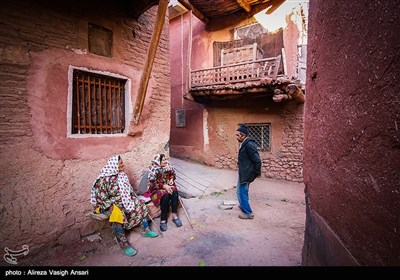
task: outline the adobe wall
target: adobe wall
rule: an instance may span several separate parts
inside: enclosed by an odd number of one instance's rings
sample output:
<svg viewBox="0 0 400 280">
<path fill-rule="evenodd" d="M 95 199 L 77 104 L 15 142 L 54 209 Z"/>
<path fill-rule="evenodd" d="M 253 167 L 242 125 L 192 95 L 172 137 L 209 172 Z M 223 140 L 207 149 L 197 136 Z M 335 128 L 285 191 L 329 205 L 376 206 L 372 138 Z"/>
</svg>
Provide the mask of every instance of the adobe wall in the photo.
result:
<svg viewBox="0 0 400 280">
<path fill-rule="evenodd" d="M 400 266 L 399 214 L 400 210 L 400 87 L 398 82 L 400 75 L 400 63 L 399 56 L 400 38 L 397 33 L 400 22 L 398 1 L 349 1 L 339 4 L 334 0 L 310 0 L 309 21 L 307 75 L 307 99 L 305 105 L 304 150 L 304 182 L 306 186 L 307 213 L 305 239 L 303 250 L 303 265 L 360 265 L 364 266 L 387 265 Z"/>
<path fill-rule="evenodd" d="M 295 103 L 278 104 L 265 98 L 255 98 L 251 100 L 247 99 L 235 101 L 224 101 L 223 104 L 209 106 L 207 109 L 208 113 L 207 122 L 209 137 L 209 145 L 206 153 L 213 165 L 219 168 L 237 170 L 237 157 L 239 145 L 235 136 L 236 130 L 240 123 L 269 123 L 271 136 L 271 151 L 260 152 L 262 163 L 262 176 L 270 178 L 281 179 L 291 181 L 302 182 L 303 122 L 303 106 Z"/>
<path fill-rule="evenodd" d="M 136 127 L 131 121 L 129 131 L 136 131 L 135 135 L 117 135 L 105 137 L 67 137 L 67 119 L 68 71 L 70 66 L 81 67 L 107 74 L 118 74 L 130 80 L 130 108 L 134 108 L 140 79 L 156 17 L 157 6 L 150 9 L 136 20 L 127 15 L 122 1 L 117 1 L 110 5 L 96 2 L 22 1 L 7 1 L 0 10 L 0 54 L 1 64 L 0 79 L 1 83 L 0 148 L 1 153 L 0 168 L 2 172 L 0 204 L 0 245 L 16 251 L 24 244 L 29 245 L 31 256 L 50 246 L 70 243 L 96 231 L 101 224 L 85 216 L 91 210 L 90 199 L 90 188 L 100 171 L 111 155 L 120 154 L 124 160 L 127 172 L 133 186 L 139 182 L 143 169 L 147 167 L 155 152 L 168 152 L 170 113 L 170 74 L 168 19 L 165 23 L 150 80 L 140 126 Z M 112 57 L 99 56 L 88 52 L 88 22 L 110 28 L 113 33 Z"/>
</svg>

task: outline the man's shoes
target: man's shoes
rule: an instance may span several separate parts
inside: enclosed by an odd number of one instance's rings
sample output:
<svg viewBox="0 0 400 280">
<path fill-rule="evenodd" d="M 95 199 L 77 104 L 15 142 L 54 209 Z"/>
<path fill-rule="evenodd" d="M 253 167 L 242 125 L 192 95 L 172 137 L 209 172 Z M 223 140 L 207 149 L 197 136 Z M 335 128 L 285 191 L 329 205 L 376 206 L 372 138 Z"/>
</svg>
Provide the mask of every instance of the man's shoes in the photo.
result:
<svg viewBox="0 0 400 280">
<path fill-rule="evenodd" d="M 167 224 L 168 223 L 160 223 L 160 230 L 162 231 L 166 231 L 168 227 Z"/>
<path fill-rule="evenodd" d="M 129 256 L 133 256 L 137 254 L 137 251 L 131 247 L 129 247 L 123 250 L 125 254 Z"/>
<path fill-rule="evenodd" d="M 158 236 L 158 234 L 150 230 L 150 231 L 147 232 L 142 234 L 142 236 L 146 237 L 150 237 L 153 238 Z"/>
<path fill-rule="evenodd" d="M 172 219 L 173 223 L 178 227 L 181 227 L 182 225 L 182 223 L 180 219 L 178 218 L 176 219 Z"/>
<path fill-rule="evenodd" d="M 254 219 L 254 214 L 246 214 L 242 213 L 241 215 L 240 213 L 238 217 L 241 219 Z"/>
</svg>

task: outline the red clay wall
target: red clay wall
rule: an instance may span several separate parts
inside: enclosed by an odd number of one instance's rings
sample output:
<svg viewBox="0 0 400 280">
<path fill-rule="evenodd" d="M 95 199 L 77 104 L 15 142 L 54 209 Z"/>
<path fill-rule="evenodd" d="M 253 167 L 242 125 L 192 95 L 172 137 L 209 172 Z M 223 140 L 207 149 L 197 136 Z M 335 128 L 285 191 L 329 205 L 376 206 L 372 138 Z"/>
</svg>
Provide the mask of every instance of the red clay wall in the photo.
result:
<svg viewBox="0 0 400 280">
<path fill-rule="evenodd" d="M 307 74 L 307 99 L 305 109 L 304 148 L 304 179 L 306 187 L 307 215 L 303 261 L 303 265 L 400 265 L 400 239 L 399 235 L 400 221 L 400 94 L 399 79 L 400 71 L 398 27 L 400 23 L 398 1 L 348 1 L 339 3 L 335 0 L 310 0 L 309 34 Z"/>
<path fill-rule="evenodd" d="M 136 20 L 128 16 L 121 1 L 106 5 L 97 2 L 10 1 L 2 4 L 0 11 L 0 56 L 1 60 L 0 87 L 1 102 L 0 131 L 1 156 L 0 167 L 2 171 L 0 214 L 0 244 L 14 250 L 20 249 L 24 243 L 30 246 L 30 256 L 49 246 L 68 243 L 94 232 L 100 224 L 84 215 L 91 210 L 90 199 L 90 189 L 101 168 L 113 154 L 121 154 L 125 162 L 127 172 L 133 185 L 138 182 L 142 172 L 157 151 L 169 152 L 165 149 L 169 140 L 170 90 L 169 73 L 170 69 L 168 21 L 165 22 L 150 81 L 141 123 L 142 132 L 134 136 L 124 135 L 108 137 L 67 138 L 67 121 L 68 71 L 70 66 L 81 67 L 101 72 L 121 75 L 131 80 L 131 109 L 136 101 L 137 91 L 157 12 L 157 6 L 150 9 Z M 88 21 L 113 30 L 113 45 L 111 58 L 88 53 Z"/>
<path fill-rule="evenodd" d="M 190 60 L 189 61 L 190 43 L 190 28 L 194 25 L 192 21 L 196 21 L 196 18 L 191 18 L 190 11 L 170 21 L 170 33 L 173 39 L 170 40 L 170 49 L 174 50 L 171 54 L 171 130 L 170 141 L 171 155 L 183 158 L 195 155 L 203 160 L 203 157 L 203 105 L 189 101 L 183 98 L 184 93 L 188 91 L 188 76 Z M 186 109 L 186 123 L 185 127 L 176 127 L 176 109 Z"/>
</svg>

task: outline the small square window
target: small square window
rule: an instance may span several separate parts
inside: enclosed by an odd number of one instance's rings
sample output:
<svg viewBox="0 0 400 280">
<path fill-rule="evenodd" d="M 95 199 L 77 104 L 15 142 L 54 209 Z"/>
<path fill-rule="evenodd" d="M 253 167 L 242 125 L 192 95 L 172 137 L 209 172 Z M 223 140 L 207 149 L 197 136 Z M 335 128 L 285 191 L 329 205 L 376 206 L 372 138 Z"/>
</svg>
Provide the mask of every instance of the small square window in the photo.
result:
<svg viewBox="0 0 400 280">
<path fill-rule="evenodd" d="M 109 57 L 113 56 L 112 55 L 113 34 L 112 31 L 104 27 L 91 23 L 89 23 L 88 32 L 89 52 L 98 55 Z"/>
</svg>

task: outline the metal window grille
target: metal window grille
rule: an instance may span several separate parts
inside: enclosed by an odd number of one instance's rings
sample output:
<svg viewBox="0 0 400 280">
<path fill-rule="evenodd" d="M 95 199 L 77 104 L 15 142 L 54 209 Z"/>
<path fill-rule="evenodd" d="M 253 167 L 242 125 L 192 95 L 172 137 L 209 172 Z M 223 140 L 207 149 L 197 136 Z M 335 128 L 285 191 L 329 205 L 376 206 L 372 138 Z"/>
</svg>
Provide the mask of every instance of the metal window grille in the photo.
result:
<svg viewBox="0 0 400 280">
<path fill-rule="evenodd" d="M 72 116 L 72 134 L 114 134 L 123 133 L 125 128 L 125 86 L 126 80 L 116 78 L 92 73 L 79 70 L 74 70 L 73 75 L 73 93 Z"/>
<path fill-rule="evenodd" d="M 250 137 L 254 139 L 257 146 L 260 151 L 270 151 L 270 124 L 264 124 L 266 123 L 262 124 L 246 124 L 248 127 L 248 132 Z"/>
</svg>

